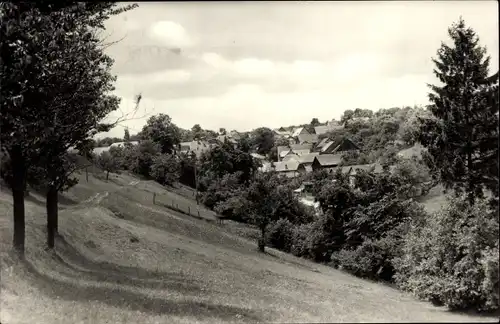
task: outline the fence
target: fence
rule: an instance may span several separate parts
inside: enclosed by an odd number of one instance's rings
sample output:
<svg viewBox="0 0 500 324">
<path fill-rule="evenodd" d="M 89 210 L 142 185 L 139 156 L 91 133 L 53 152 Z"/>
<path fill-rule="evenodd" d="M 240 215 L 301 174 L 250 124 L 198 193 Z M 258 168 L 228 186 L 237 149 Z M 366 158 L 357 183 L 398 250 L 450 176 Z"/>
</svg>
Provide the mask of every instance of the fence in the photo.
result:
<svg viewBox="0 0 500 324">
<path fill-rule="evenodd" d="M 181 196 L 177 197 L 167 194 L 159 194 L 152 191 L 151 197 L 153 204 L 159 206 L 170 209 L 172 210 L 192 217 L 210 222 L 215 222 L 219 224 L 223 224 L 223 218 L 214 212 L 207 209 L 201 205 L 194 205 L 193 202 Z"/>
</svg>

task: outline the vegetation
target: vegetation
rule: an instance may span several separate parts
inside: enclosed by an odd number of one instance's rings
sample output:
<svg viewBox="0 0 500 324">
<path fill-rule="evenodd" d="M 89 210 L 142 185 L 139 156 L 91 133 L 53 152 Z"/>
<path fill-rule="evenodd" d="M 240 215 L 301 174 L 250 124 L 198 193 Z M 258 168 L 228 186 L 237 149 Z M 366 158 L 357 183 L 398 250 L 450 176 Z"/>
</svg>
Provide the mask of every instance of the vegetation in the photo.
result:
<svg viewBox="0 0 500 324">
<path fill-rule="evenodd" d="M 276 161 L 278 146 L 288 145 L 288 138 L 278 138 L 271 129 L 263 127 L 235 137 L 222 128 L 216 133 L 196 124 L 189 130 L 180 129 L 166 113 L 150 117 L 139 134 L 132 135 L 126 130 L 123 138 L 109 138 L 93 141 L 91 137 L 115 125 L 102 123 L 103 118 L 118 107 L 119 99 L 111 94 L 115 79 L 111 74 L 112 60 L 104 54 L 100 39 L 95 33 L 109 16 L 129 10 L 134 6 L 117 8 L 114 3 L 50 5 L 1 3 L 2 63 L 2 79 L 1 176 L 11 188 L 14 204 L 14 248 L 21 254 L 24 249 L 24 199 L 28 184 L 46 195 L 48 247 L 53 248 L 58 219 L 58 194 L 76 183 L 71 174 L 77 169 L 76 155 L 67 151 L 73 147 L 107 173 L 106 180 L 111 172 L 125 170 L 168 187 L 180 181 L 200 190 L 200 202 L 225 218 L 254 225 L 259 229 L 258 250 L 264 253 L 266 245 L 342 269 L 361 277 L 392 282 L 424 299 L 454 309 L 494 310 L 498 308 L 498 236 L 498 209 L 487 203 L 484 192 L 492 193 L 493 203 L 498 200 L 498 73 L 490 78 L 485 48 L 480 47 L 475 33 L 461 20 L 448 30 L 454 46 L 442 45 L 435 60 L 437 76 L 444 86 L 431 86 L 429 109 L 414 107 L 382 109 L 376 112 L 360 108 L 345 111 L 341 119 L 344 128 L 324 135 L 334 141 L 347 138 L 359 145 L 362 152 L 344 154 L 342 166 L 379 162 L 384 167 L 382 173 L 358 169 L 354 175 L 345 174 L 340 167 L 337 172 L 317 171 L 292 179 L 280 177 L 276 172 L 258 172 L 260 163 L 251 153 L 257 153 Z M 417 201 L 439 182 L 455 191 L 458 196 L 439 212 L 429 216 Z M 319 209 L 305 206 L 294 191 L 305 181 L 313 182 L 311 192 Z M 184 141 L 206 141 L 216 139 L 205 152 L 179 153 L 179 144 Z M 421 159 L 400 159 L 397 152 L 420 141 L 427 150 Z M 111 148 L 97 156 L 91 156 L 91 148 L 124 141 L 124 145 Z M 312 131 L 321 123 L 315 118 L 303 126 Z"/>
</svg>

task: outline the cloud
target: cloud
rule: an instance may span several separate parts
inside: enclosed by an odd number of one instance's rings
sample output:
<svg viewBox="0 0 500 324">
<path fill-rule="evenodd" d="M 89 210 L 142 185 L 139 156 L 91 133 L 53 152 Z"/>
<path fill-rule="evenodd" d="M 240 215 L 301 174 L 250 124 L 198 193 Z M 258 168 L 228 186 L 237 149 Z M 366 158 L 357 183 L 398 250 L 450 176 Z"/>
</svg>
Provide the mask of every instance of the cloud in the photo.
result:
<svg viewBox="0 0 500 324">
<path fill-rule="evenodd" d="M 179 24 L 172 21 L 158 21 L 151 26 L 149 32 L 150 36 L 155 39 L 161 42 L 162 44 L 177 48 L 183 48 L 192 46 L 194 42 L 183 27 Z"/>
</svg>

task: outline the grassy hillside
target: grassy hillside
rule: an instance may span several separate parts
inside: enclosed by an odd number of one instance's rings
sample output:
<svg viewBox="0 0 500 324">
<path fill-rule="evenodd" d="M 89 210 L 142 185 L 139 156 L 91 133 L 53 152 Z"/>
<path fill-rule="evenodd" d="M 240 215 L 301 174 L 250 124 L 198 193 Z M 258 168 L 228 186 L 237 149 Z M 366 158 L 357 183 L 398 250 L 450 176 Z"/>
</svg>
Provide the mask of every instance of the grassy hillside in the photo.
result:
<svg viewBox="0 0 500 324">
<path fill-rule="evenodd" d="M 329 267 L 317 264 L 271 249 L 265 254 L 259 254 L 256 250 L 255 242 L 235 234 L 251 237 L 255 229 L 229 222 L 221 226 L 215 224 L 208 211 L 201 208 L 204 219 L 196 219 L 151 203 L 152 192 L 157 192 L 159 199 L 176 200 L 192 208 L 197 208 L 187 189 L 168 191 L 153 182 L 141 181 L 127 174 L 115 175 L 107 182 L 91 174 L 87 183 L 84 173 L 79 175 L 80 183 L 65 194 L 60 207 L 60 232 L 54 253 L 45 251 L 45 210 L 43 197 L 32 193 L 26 204 L 27 224 L 26 261 L 18 261 L 9 254 L 12 234 L 12 201 L 4 187 L 0 193 L 1 306 L 0 315 L 1 324 L 30 323 L 149 323 L 284 322 L 348 322 L 453 321 L 476 321 L 495 320 L 451 313 L 414 299 L 390 287 L 356 278 Z"/>
</svg>

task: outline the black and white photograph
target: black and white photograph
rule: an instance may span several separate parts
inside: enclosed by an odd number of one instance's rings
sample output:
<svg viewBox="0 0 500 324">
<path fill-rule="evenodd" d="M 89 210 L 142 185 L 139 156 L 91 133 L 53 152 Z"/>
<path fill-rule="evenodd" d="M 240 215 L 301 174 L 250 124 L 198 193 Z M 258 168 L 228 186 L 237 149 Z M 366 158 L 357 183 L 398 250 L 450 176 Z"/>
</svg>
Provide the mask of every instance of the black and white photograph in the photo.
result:
<svg viewBox="0 0 500 324">
<path fill-rule="evenodd" d="M 499 254 L 499 1 L 223 1 L 89 2 L 45 1 L 0 1 L 0 324 L 353 323 L 496 322 L 500 321 Z"/>
</svg>

